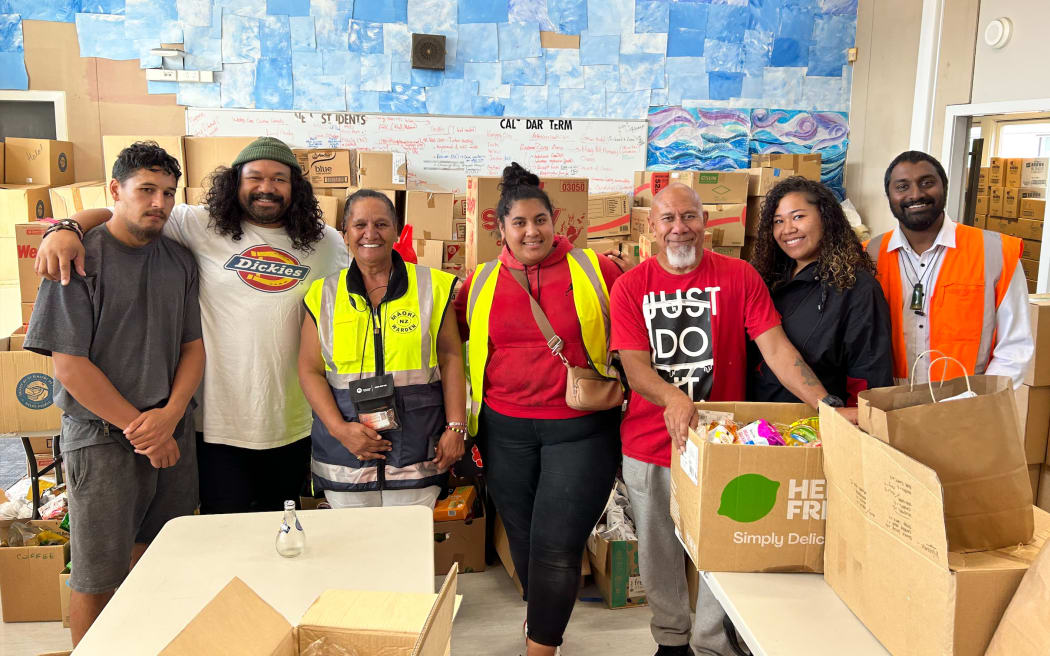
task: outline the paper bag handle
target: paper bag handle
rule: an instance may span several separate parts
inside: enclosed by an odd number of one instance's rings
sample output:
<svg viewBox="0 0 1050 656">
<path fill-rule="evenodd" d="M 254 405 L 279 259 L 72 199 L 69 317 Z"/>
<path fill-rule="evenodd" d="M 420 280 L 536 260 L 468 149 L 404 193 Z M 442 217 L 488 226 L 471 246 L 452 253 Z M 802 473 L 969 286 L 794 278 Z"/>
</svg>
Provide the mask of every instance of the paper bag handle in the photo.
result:
<svg viewBox="0 0 1050 656">
<path fill-rule="evenodd" d="M 967 392 L 972 394 L 972 389 L 970 385 L 969 376 L 961 362 L 955 358 L 950 356 L 943 355 L 932 360 L 928 368 L 928 384 L 932 401 L 937 402 L 933 389 L 929 373 L 935 363 L 941 360 L 950 360 L 958 364 L 963 371 L 967 386 Z M 943 385 L 944 379 L 944 372 L 942 369 L 942 376 L 940 381 L 940 385 Z"/>
<path fill-rule="evenodd" d="M 916 367 L 921 359 L 931 353 L 936 353 L 941 356 L 945 356 L 944 352 L 934 349 L 929 349 L 917 355 L 913 363 L 909 379 L 910 385 L 910 391 L 914 391 L 914 383 Z M 935 360 L 931 359 L 930 366 L 932 369 L 932 365 Z"/>
</svg>

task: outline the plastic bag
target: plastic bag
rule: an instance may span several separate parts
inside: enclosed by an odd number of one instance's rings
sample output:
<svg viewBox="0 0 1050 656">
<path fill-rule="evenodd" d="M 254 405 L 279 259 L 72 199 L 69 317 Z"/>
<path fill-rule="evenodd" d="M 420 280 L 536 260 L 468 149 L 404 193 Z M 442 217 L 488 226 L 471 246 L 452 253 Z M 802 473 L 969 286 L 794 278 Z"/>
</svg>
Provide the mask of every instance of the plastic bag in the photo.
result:
<svg viewBox="0 0 1050 656">
<path fill-rule="evenodd" d="M 326 637 L 322 637 L 312 642 L 303 649 L 300 656 L 359 656 L 358 652 L 351 647 L 343 647 L 333 643 Z"/>
<path fill-rule="evenodd" d="M 634 524 L 629 516 L 630 504 L 624 484 L 618 479 L 611 492 L 604 516 L 595 527 L 594 532 L 607 541 L 631 540 L 637 540 Z"/>
</svg>

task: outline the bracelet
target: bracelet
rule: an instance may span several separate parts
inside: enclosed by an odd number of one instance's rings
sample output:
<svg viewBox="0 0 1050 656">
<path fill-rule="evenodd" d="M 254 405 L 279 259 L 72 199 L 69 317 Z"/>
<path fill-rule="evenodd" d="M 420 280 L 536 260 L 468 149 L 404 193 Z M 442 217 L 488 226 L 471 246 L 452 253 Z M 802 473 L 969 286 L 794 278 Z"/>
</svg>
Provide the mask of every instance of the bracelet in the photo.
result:
<svg viewBox="0 0 1050 656">
<path fill-rule="evenodd" d="M 465 424 L 455 423 L 451 422 L 445 425 L 445 430 L 459 433 L 465 435 L 467 432 Z"/>
<path fill-rule="evenodd" d="M 78 222 L 72 219 L 61 219 L 52 224 L 44 233 L 43 238 L 54 232 L 62 230 L 69 230 L 75 232 L 80 240 L 83 240 L 84 234 L 82 229 Z"/>
</svg>

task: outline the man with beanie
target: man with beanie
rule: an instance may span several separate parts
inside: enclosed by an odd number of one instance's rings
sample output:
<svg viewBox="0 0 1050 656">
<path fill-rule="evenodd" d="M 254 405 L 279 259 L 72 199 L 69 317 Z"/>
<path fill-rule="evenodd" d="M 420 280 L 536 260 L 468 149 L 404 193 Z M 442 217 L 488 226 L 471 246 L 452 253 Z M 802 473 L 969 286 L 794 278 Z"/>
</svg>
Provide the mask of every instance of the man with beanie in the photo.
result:
<svg viewBox="0 0 1050 656">
<path fill-rule="evenodd" d="M 227 168 L 221 167 L 213 173 L 204 206 L 176 205 L 162 233 L 191 250 L 199 267 L 201 316 L 204 341 L 209 351 L 196 419 L 201 513 L 243 512 L 281 509 L 284 499 L 298 499 L 309 469 L 311 412 L 297 381 L 297 357 L 304 307 L 302 302 L 310 283 L 348 266 L 347 252 L 339 233 L 325 225 L 311 187 L 288 146 L 276 138 L 262 137 L 249 144 Z M 68 283 L 70 262 L 82 273 L 84 251 L 75 231 L 63 229 L 43 241 L 37 261 L 38 272 L 48 278 Z M 111 218 L 108 208 L 80 211 L 72 217 L 85 232 Z"/>
</svg>

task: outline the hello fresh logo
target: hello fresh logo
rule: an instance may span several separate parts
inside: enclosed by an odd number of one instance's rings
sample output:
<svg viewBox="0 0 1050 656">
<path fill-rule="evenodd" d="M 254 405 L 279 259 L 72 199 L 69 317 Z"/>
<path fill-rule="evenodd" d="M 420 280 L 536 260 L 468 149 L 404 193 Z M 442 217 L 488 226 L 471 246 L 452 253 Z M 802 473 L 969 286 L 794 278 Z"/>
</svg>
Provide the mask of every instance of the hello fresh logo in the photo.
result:
<svg viewBox="0 0 1050 656">
<path fill-rule="evenodd" d="M 760 474 L 751 473 L 738 476 L 727 483 L 722 492 L 718 514 L 741 523 L 751 523 L 762 519 L 770 514 L 776 505 L 778 493 L 781 487 L 781 482 L 772 480 Z M 789 479 L 787 485 L 787 503 L 785 520 L 824 520 L 826 510 L 826 484 L 824 479 Z"/>
</svg>

